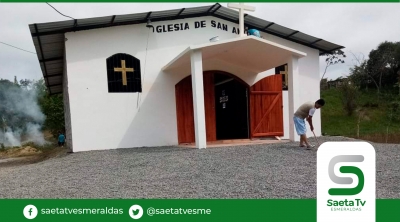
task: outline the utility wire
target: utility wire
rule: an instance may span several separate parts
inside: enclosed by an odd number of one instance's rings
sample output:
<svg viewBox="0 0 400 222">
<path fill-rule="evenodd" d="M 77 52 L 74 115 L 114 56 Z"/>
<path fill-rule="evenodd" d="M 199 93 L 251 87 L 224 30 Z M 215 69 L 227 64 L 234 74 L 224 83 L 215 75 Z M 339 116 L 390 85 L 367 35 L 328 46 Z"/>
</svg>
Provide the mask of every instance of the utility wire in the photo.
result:
<svg viewBox="0 0 400 222">
<path fill-rule="evenodd" d="M 30 53 L 35 54 L 37 53 L 33 52 L 19 48 L 9 44 L 2 42 L 0 42 L 0 43 L 14 48 Z"/>
<path fill-rule="evenodd" d="M 146 46 L 145 62 L 144 67 L 144 73 L 142 79 L 142 85 L 144 84 L 144 80 L 146 72 L 147 55 L 148 49 L 148 45 L 149 39 L 150 29 L 148 29 L 147 41 Z M 138 94 L 138 98 L 137 105 L 138 106 L 141 101 L 141 94 Z M 139 110 L 140 112 L 140 108 L 139 106 Z"/>
<path fill-rule="evenodd" d="M 46 4 L 47 4 L 60 14 L 63 16 L 70 18 L 74 20 L 75 19 L 71 17 L 63 14 L 60 12 L 55 8 L 53 6 L 46 2 Z"/>
</svg>

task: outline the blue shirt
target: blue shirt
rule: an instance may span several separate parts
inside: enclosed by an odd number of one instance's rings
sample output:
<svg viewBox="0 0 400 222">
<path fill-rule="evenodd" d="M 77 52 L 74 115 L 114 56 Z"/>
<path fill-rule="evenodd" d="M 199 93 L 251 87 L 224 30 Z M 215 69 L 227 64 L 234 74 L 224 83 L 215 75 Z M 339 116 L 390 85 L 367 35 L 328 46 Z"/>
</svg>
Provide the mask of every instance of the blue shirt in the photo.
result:
<svg viewBox="0 0 400 222">
<path fill-rule="evenodd" d="M 60 134 L 58 138 L 58 141 L 61 142 L 65 142 L 65 136 L 62 134 Z"/>
</svg>

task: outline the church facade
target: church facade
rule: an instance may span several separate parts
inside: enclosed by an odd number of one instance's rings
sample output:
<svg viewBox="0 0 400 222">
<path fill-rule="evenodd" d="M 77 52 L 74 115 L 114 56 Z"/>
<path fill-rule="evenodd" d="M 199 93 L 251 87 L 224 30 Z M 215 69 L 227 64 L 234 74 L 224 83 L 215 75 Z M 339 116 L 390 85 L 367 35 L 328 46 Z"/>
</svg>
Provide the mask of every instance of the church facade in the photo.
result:
<svg viewBox="0 0 400 222">
<path fill-rule="evenodd" d="M 292 121 L 292 115 L 303 102 L 314 101 L 320 98 L 319 56 L 341 47 L 328 41 L 325 45 L 318 45 L 317 37 L 309 37 L 315 44 L 303 43 L 299 36 L 308 34 L 297 32 L 286 38 L 280 33 L 271 32 L 273 24 L 263 30 L 256 26 L 262 37 L 248 36 L 240 36 L 239 23 L 234 19 L 217 15 L 220 10 L 236 15 L 237 11 L 217 5 L 168 11 L 164 13 L 181 13 L 175 17 L 167 16 L 163 19 L 160 12 L 75 20 L 63 22 L 68 28 L 58 26 L 58 30 L 47 30 L 41 31 L 39 27 L 56 27 L 49 24 L 35 24 L 30 26 L 46 83 L 51 93 L 63 93 L 64 99 L 67 142 L 73 152 L 122 148 L 165 146 L 170 146 L 185 143 L 195 143 L 198 148 L 207 148 L 207 142 L 221 140 L 262 138 L 267 137 L 298 140 Z M 320 112 L 316 112 L 313 120 L 316 135 L 321 135 L 321 123 Z M 51 35 L 63 36 L 57 46 L 45 43 L 50 40 Z M 59 50 L 60 56 L 51 61 L 51 50 Z M 255 26 L 251 21 L 252 17 L 248 15 L 244 20 L 246 26 Z M 200 14 L 194 13 L 195 9 L 210 10 L 206 13 Z M 109 26 L 108 19 L 116 24 Z M 140 22 L 134 17 L 141 17 Z"/>
</svg>

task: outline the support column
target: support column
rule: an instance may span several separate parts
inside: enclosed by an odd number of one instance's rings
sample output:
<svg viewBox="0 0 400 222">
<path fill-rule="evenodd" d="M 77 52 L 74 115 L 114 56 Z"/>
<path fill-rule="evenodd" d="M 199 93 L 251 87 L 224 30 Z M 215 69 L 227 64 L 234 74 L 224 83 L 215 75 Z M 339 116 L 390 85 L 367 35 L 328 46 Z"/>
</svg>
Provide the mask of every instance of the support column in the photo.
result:
<svg viewBox="0 0 400 222">
<path fill-rule="evenodd" d="M 192 85 L 193 99 L 194 113 L 195 135 L 195 139 L 196 147 L 200 149 L 202 148 L 206 148 L 206 135 L 205 116 L 204 95 L 203 78 L 202 55 L 201 50 L 193 50 L 191 53 L 191 69 Z"/>
<path fill-rule="evenodd" d="M 287 65 L 288 63 L 288 86 L 289 108 L 289 139 L 292 141 L 300 141 L 300 137 L 298 136 L 294 125 L 293 118 L 294 114 L 299 107 L 301 105 L 299 100 L 300 98 L 299 94 L 300 92 L 300 80 L 298 64 L 298 57 L 292 56 L 288 59 Z"/>
</svg>

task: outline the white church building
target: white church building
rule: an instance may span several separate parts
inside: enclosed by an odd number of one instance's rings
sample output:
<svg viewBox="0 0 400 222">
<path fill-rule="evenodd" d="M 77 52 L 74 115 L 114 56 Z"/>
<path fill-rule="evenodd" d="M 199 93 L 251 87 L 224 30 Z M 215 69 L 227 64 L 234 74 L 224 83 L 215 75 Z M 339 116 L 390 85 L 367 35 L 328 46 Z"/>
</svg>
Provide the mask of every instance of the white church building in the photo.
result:
<svg viewBox="0 0 400 222">
<path fill-rule="evenodd" d="M 67 143 L 73 152 L 122 148 L 166 146 L 192 143 L 198 148 L 205 148 L 213 141 L 274 138 L 298 141 L 292 118 L 295 111 L 303 102 L 320 100 L 319 56 L 344 47 L 319 38 L 249 15 L 254 8 L 241 4 L 230 4 L 228 8 L 216 4 L 207 6 L 72 20 L 28 25 L 30 30 L 47 87 L 51 94 L 63 93 L 64 100 L 65 122 Z M 321 136 L 321 118 L 319 110 L 313 119 L 316 134 Z M 244 35 L 245 27 L 259 30 L 261 37 Z M 309 137 L 313 134 L 308 129 Z"/>
</svg>

